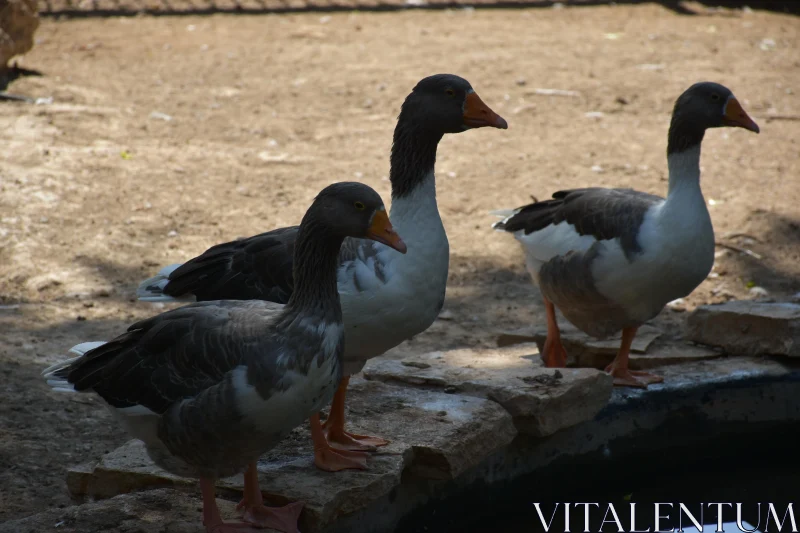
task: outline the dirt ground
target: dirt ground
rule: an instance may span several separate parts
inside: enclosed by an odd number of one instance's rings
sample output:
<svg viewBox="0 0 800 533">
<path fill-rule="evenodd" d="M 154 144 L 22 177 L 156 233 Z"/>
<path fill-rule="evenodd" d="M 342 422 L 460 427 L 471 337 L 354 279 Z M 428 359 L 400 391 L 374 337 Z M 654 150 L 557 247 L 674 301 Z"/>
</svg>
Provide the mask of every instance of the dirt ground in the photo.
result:
<svg viewBox="0 0 800 533">
<path fill-rule="evenodd" d="M 94 398 L 49 392 L 38 375 L 44 366 L 61 359 L 78 341 L 110 339 L 132 322 L 159 310 L 133 300 L 137 283 L 166 264 L 189 259 L 215 243 L 297 222 L 318 190 L 332 181 L 357 180 L 370 184 L 389 202 L 388 153 L 399 105 L 418 79 L 436 72 L 455 72 L 469 79 L 484 101 L 510 122 L 508 131 L 484 129 L 447 137 L 440 145 L 437 169 L 440 208 L 451 243 L 451 273 L 445 309 L 451 314 L 393 354 L 466 346 L 492 346 L 498 332 L 543 320 L 541 301 L 524 272 L 520 250 L 511 237 L 491 231 L 489 210 L 517 206 L 561 189 L 593 185 L 633 187 L 660 195 L 666 192 L 665 135 L 674 98 L 692 83 L 707 79 L 727 84 L 763 129 L 758 136 L 743 130 L 713 130 L 705 137 L 702 181 L 719 242 L 752 251 L 757 257 L 721 247 L 713 275 L 686 301 L 686 306 L 757 296 L 749 288 L 762 287 L 775 300 L 790 300 L 800 289 L 800 157 L 800 94 L 799 18 L 750 10 L 699 10 L 696 16 L 679 15 L 659 5 L 551 9 L 411 11 L 407 12 L 43 20 L 34 49 L 21 64 L 45 74 L 16 81 L 9 91 L 44 100 L 40 104 L 0 103 L 0 521 L 68 504 L 64 468 L 94 458 L 127 439 Z M 686 314 L 667 310 L 655 322 L 679 337 Z M 539 94 L 542 88 L 575 91 L 569 96 Z"/>
</svg>

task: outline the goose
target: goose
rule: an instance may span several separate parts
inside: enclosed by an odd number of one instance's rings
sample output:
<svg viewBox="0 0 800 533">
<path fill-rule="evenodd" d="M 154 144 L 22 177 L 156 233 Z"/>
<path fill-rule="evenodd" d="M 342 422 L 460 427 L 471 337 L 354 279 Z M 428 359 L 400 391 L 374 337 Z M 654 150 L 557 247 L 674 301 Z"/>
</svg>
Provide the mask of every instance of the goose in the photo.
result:
<svg viewBox="0 0 800 533">
<path fill-rule="evenodd" d="M 589 335 L 600 338 L 622 331 L 621 345 L 615 359 L 606 369 L 614 378 L 614 385 L 646 388 L 648 384 L 662 382 L 662 377 L 628 369 L 629 350 L 638 327 L 658 314 L 669 301 L 689 295 L 707 276 L 713 266 L 715 242 L 712 223 L 700 186 L 700 148 L 706 129 L 725 126 L 742 128 L 758 133 L 760 128 L 747 114 L 729 89 L 717 83 L 703 82 L 691 86 L 676 100 L 669 129 L 667 152 L 669 178 L 667 198 L 628 189 L 590 188 L 559 191 L 552 198 L 512 210 L 503 220 L 494 224 L 496 230 L 512 233 L 524 248 L 527 270 L 543 295 L 547 320 L 547 334 L 542 356 L 547 367 L 565 367 L 566 354 L 561 341 L 555 313 L 556 306 L 569 321 Z"/>
<path fill-rule="evenodd" d="M 47 368 L 43 374 L 49 385 L 58 390 L 96 393 L 106 402 L 128 432 L 145 443 L 149 457 L 159 466 L 177 475 L 198 478 L 203 498 L 203 521 L 208 533 L 256 532 L 260 528 L 271 528 L 290 533 L 297 532 L 297 519 L 303 506 L 299 501 L 277 509 L 264 506 L 258 484 L 256 460 L 308 418 L 318 417 L 318 411 L 330 402 L 342 375 L 343 327 L 336 277 L 339 249 L 345 237 L 370 238 L 405 254 L 406 246 L 392 227 L 380 196 L 368 186 L 356 183 L 336 183 L 321 191 L 301 221 L 294 249 L 294 290 L 286 305 L 256 300 L 246 301 L 224 300 L 193 303 L 138 322 L 112 341 L 83 343 L 70 350 L 78 356 Z M 244 471 L 244 524 L 223 524 L 214 496 L 214 481 Z M 342 455 L 328 447 L 316 447 L 315 455 L 334 462 Z"/>
<path fill-rule="evenodd" d="M 390 180 L 392 188 L 391 220 L 399 232 L 405 236 L 409 254 L 395 254 L 384 245 L 364 240 L 348 239 L 341 249 L 338 270 L 338 286 L 343 310 L 346 342 L 344 376 L 331 407 L 330 415 L 323 428 L 324 436 L 337 448 L 348 450 L 372 450 L 389 442 L 381 438 L 345 432 L 345 398 L 350 376 L 360 371 L 368 359 L 378 356 L 428 328 L 435 320 L 443 306 L 449 265 L 449 244 L 437 206 L 434 168 L 438 144 L 444 135 L 482 127 L 507 128 L 507 123 L 484 103 L 467 80 L 452 74 L 438 74 L 420 80 L 403 103 L 394 132 L 390 163 Z M 137 293 L 140 300 L 157 302 L 181 300 L 260 299 L 283 303 L 292 295 L 292 251 L 297 238 L 297 227 L 286 227 L 241 240 L 217 245 L 184 264 L 168 266 L 140 285 Z M 329 470 L 326 465 L 317 463 L 318 467 Z"/>
</svg>

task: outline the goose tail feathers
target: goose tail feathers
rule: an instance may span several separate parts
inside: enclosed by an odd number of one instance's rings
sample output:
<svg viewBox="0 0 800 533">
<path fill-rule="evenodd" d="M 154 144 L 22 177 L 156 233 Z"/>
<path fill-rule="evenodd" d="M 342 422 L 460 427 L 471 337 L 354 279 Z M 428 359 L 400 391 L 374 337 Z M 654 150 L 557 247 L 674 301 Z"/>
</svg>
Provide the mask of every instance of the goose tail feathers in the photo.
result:
<svg viewBox="0 0 800 533">
<path fill-rule="evenodd" d="M 72 364 L 82 357 L 87 352 L 105 344 L 103 341 L 92 341 L 79 344 L 71 348 L 69 352 L 76 356 L 59 362 L 48 367 L 42 371 L 42 376 L 50 387 L 57 391 L 66 392 L 75 392 L 74 386 L 68 381 L 68 377 Z"/>
<path fill-rule="evenodd" d="M 138 300 L 148 302 L 171 302 L 194 301 L 194 298 L 175 298 L 163 292 L 170 280 L 169 278 L 172 273 L 182 265 L 180 264 L 173 264 L 163 268 L 154 276 L 140 283 L 137 289 L 137 296 Z"/>
</svg>

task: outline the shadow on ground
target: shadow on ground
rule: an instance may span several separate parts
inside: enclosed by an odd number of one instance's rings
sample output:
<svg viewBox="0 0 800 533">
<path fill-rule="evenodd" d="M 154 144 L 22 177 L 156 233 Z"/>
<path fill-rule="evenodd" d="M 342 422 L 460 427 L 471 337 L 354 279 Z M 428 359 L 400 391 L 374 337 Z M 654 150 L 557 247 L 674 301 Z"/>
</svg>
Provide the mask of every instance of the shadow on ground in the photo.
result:
<svg viewBox="0 0 800 533">
<path fill-rule="evenodd" d="M 39 77 L 43 75 L 40 71 L 19 67 L 15 62 L 14 64 L 5 69 L 0 69 L 0 91 L 5 91 L 10 83 L 19 78 L 31 76 Z M 26 98 L 7 94 L 0 92 L 0 101 L 7 100 L 21 100 L 26 101 L 31 100 Z"/>
<path fill-rule="evenodd" d="M 757 284 L 772 292 L 789 293 L 793 294 L 800 291 L 800 281 L 788 269 L 788 263 L 800 264 L 800 218 L 787 216 L 765 211 L 756 211 L 751 214 L 751 219 L 760 219 L 758 225 L 767 228 L 759 232 L 758 241 L 752 247 L 758 249 L 762 257 L 758 258 L 742 253 L 732 253 L 732 258 L 744 272 L 747 280 Z M 740 246 L 745 249 L 751 246 Z"/>
<path fill-rule="evenodd" d="M 14 328 L 5 329 L 0 341 L 0 382 L 3 386 L 0 404 L 0 425 L 3 429 L 0 447 L 0 523 L 56 507 L 61 508 L 72 504 L 65 482 L 66 468 L 98 457 L 124 443 L 127 437 L 100 400 L 92 395 L 53 392 L 41 377 L 41 371 L 52 363 L 69 357 L 68 351 L 71 346 L 90 339 L 108 339 L 127 328 L 126 321 L 117 319 L 80 322 L 70 319 L 49 323 L 25 319 L 43 305 L 30 304 L 22 306 L 13 313 L 4 310 L 2 318 L 13 322 Z"/>
<path fill-rule="evenodd" d="M 81 255 L 74 258 L 77 262 L 86 267 L 92 269 L 106 282 L 106 286 L 110 286 L 114 289 L 108 293 L 107 297 L 117 301 L 133 303 L 137 302 L 136 293 L 139 283 L 155 275 L 161 266 L 148 266 L 144 267 L 139 264 L 135 266 L 112 261 L 101 257 Z"/>
</svg>

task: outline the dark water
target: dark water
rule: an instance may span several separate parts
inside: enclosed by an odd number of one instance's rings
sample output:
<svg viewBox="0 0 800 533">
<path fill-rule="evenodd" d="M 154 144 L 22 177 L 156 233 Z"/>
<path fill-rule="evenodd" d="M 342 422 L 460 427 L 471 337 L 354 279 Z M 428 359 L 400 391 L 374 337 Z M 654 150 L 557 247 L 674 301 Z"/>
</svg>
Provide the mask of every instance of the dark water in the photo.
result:
<svg viewBox="0 0 800 533">
<path fill-rule="evenodd" d="M 619 532 L 608 505 L 613 505 L 623 529 L 630 532 L 630 504 L 635 503 L 636 529 L 654 532 L 655 502 L 673 504 L 672 508 L 661 505 L 661 530 L 681 527 L 688 533 L 692 523 L 686 514 L 679 512 L 679 503 L 683 503 L 695 519 L 705 524 L 717 524 L 717 510 L 722 510 L 723 522 L 733 522 L 737 519 L 735 503 L 741 503 L 741 518 L 761 531 L 778 531 L 772 518 L 766 528 L 770 502 L 782 520 L 788 504 L 793 503 L 794 515 L 800 527 L 800 429 L 795 425 L 773 425 L 763 430 L 743 431 L 741 427 L 731 432 L 722 428 L 700 445 L 696 441 L 685 445 L 679 436 L 667 437 L 668 443 L 661 442 L 657 450 L 646 442 L 619 460 L 595 457 L 562 462 L 536 474 L 525 476 L 513 482 L 476 487 L 442 503 L 432 504 L 404 520 L 395 533 L 441 533 L 546 532 L 533 502 L 539 502 L 545 522 L 551 522 L 549 532 L 565 532 L 564 504 L 570 503 L 570 532 L 581 533 L 585 528 L 585 507 L 573 504 L 586 502 L 599 504 L 589 507 L 589 531 Z M 739 532 L 735 523 L 723 527 L 724 531 Z M 793 531 L 788 516 L 781 531 Z M 708 503 L 730 503 L 734 505 L 719 507 Z"/>
</svg>

